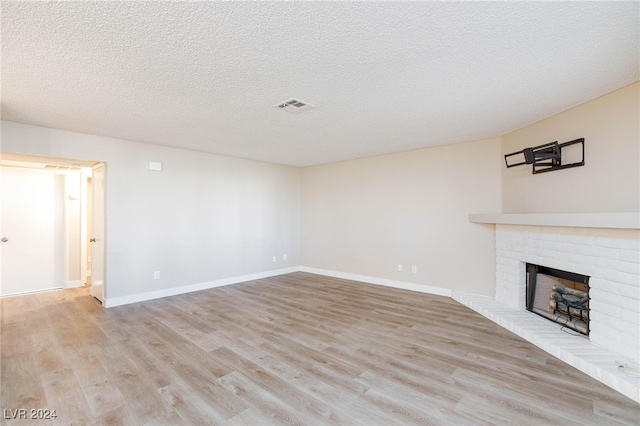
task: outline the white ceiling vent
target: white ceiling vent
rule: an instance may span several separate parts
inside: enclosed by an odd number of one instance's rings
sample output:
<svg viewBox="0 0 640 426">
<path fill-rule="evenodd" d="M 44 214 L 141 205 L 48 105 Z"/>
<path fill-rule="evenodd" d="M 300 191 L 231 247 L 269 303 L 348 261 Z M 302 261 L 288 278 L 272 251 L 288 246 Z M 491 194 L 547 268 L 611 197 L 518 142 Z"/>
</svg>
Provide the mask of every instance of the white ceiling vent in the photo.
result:
<svg viewBox="0 0 640 426">
<path fill-rule="evenodd" d="M 315 108 L 315 106 L 304 102 L 294 98 L 286 101 L 275 105 L 275 107 L 288 112 L 296 114 Z"/>
</svg>

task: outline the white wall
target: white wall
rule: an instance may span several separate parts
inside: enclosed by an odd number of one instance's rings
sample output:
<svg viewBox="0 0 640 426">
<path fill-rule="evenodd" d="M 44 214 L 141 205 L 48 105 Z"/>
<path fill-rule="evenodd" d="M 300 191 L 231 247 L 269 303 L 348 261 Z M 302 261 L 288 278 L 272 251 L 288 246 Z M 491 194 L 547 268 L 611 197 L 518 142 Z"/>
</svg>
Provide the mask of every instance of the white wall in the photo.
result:
<svg viewBox="0 0 640 426">
<path fill-rule="evenodd" d="M 489 139 L 305 168 L 302 172 L 302 265 L 308 267 L 488 295 L 493 295 L 495 286 L 495 252 L 493 227 L 469 223 L 467 214 L 475 212 L 499 212 L 501 208 L 501 172 L 500 139 Z M 417 266 L 418 274 L 411 273 L 411 265 Z M 398 263 L 404 265 L 403 273 L 397 270 Z"/>
<path fill-rule="evenodd" d="M 80 173 L 79 171 L 69 171 L 64 176 L 65 187 L 64 196 L 64 205 L 66 225 L 66 240 L 68 256 L 68 274 L 66 287 L 76 287 L 82 285 L 81 276 L 81 235 L 80 231 L 81 223 L 81 208 Z"/>
<path fill-rule="evenodd" d="M 503 136 L 503 154 L 554 141 L 563 142 L 585 137 L 585 166 L 540 174 L 532 175 L 531 166 L 525 165 L 508 169 L 503 166 L 503 213 L 640 212 L 640 83 L 636 83 L 539 122 Z"/>
<path fill-rule="evenodd" d="M 2 151 L 107 162 L 106 226 L 107 230 L 107 299 L 201 283 L 299 265 L 300 171 L 295 168 L 177 149 L 8 122 L 2 122 Z M 149 161 L 163 162 L 163 172 L 148 171 Z M 154 281 L 152 273 L 158 269 L 162 278 Z M 273 255 L 278 255 L 278 262 L 272 262 Z M 281 260 L 284 253 L 288 255 L 288 261 Z"/>
</svg>

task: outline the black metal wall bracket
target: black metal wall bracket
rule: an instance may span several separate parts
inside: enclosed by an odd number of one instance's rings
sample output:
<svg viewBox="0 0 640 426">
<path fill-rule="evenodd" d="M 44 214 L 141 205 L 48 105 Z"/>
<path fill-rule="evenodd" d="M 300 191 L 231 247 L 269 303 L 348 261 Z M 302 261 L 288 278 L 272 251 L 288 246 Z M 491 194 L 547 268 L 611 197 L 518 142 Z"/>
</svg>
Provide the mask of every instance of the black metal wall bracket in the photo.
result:
<svg viewBox="0 0 640 426">
<path fill-rule="evenodd" d="M 505 155 L 505 161 L 507 168 L 528 164 L 532 164 L 533 175 L 534 174 L 581 166 L 585 166 L 584 155 L 584 138 L 574 140 L 560 144 L 557 141 L 525 149 Z M 581 161 L 565 164 L 562 163 L 562 148 L 577 144 L 582 144 L 582 154 Z M 517 162 L 510 163 L 509 160 Z"/>
</svg>

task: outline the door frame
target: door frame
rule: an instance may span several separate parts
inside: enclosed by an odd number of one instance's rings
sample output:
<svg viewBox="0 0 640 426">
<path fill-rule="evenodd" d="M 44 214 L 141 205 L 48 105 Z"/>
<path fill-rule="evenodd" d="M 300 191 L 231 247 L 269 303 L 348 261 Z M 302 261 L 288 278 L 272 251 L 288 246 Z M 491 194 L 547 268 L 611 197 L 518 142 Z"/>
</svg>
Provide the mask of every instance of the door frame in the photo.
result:
<svg viewBox="0 0 640 426">
<path fill-rule="evenodd" d="M 83 167 L 92 168 L 97 165 L 102 165 L 104 168 L 103 215 L 104 227 L 103 234 L 103 242 L 104 246 L 103 255 L 101 260 L 103 264 L 103 278 L 102 291 L 103 295 L 102 304 L 104 307 L 104 302 L 107 291 L 107 269 L 106 265 L 107 253 L 107 204 L 106 200 L 107 188 L 107 162 L 96 160 L 75 159 L 8 152 L 0 150 L 0 165 L 9 166 L 15 166 L 36 169 L 42 168 L 45 165 L 56 165 L 62 167 Z M 69 271 L 68 234 L 66 216 L 66 210 L 63 214 L 64 218 L 62 231 L 64 235 L 62 243 L 65 248 L 65 252 L 63 256 L 64 265 L 62 265 L 64 277 L 64 289 L 68 283 Z M 87 271 L 86 264 L 87 256 L 86 245 L 88 238 L 85 240 L 82 235 L 82 227 L 81 229 L 81 247 L 80 251 L 81 261 L 81 267 L 80 271 L 82 283 L 86 282 Z M 83 193 L 81 198 L 85 199 L 86 195 Z M 86 175 L 82 174 L 84 181 Z M 81 214 L 85 213 L 81 208 Z M 86 227 L 84 230 L 86 236 Z"/>
<path fill-rule="evenodd" d="M 107 191 L 107 164 L 104 162 L 99 162 L 92 166 L 92 199 L 93 203 L 92 212 L 93 217 L 92 222 L 93 238 L 95 238 L 96 223 L 95 218 L 96 189 L 98 184 L 95 178 L 94 170 L 98 168 L 102 168 L 102 195 L 101 199 L 102 203 L 102 234 L 100 244 L 102 244 L 102 257 L 97 260 L 95 246 L 91 248 L 92 257 L 92 282 L 90 294 L 100 300 L 105 307 L 107 291 L 107 267 L 106 263 L 107 243 L 107 219 L 106 215 L 107 209 L 106 197 Z M 100 298 L 94 292 L 94 285 L 97 285 L 95 280 L 96 260 L 101 263 L 102 275 L 101 290 Z"/>
</svg>

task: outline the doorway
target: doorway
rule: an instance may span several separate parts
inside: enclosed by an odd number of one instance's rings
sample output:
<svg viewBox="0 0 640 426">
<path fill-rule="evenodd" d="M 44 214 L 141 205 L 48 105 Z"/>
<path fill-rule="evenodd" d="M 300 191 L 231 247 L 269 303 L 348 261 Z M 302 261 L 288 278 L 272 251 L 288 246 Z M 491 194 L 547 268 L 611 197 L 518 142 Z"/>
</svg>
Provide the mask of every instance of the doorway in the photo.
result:
<svg viewBox="0 0 640 426">
<path fill-rule="evenodd" d="M 0 276 L 0 297 L 49 290 L 84 286 L 89 288 L 92 295 L 103 302 L 106 281 L 104 277 L 104 186 L 105 164 L 100 162 L 36 156 L 2 152 L 0 162 L 0 200 L 3 214 L 0 218 L 0 262 L 2 266 Z M 93 272 L 97 267 L 100 272 L 100 289 L 91 289 Z M 99 174 L 101 182 L 100 191 L 96 194 L 95 185 L 87 186 L 88 179 L 95 180 L 94 173 Z M 97 221 L 101 235 L 91 234 Z M 100 243 L 91 243 L 92 238 Z"/>
</svg>

